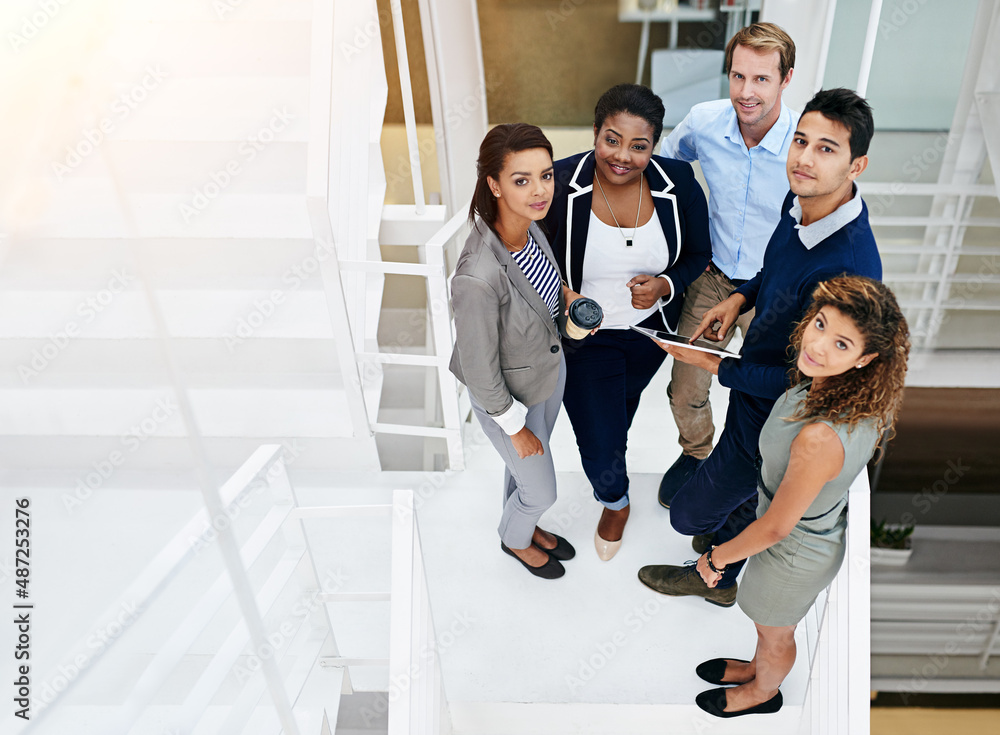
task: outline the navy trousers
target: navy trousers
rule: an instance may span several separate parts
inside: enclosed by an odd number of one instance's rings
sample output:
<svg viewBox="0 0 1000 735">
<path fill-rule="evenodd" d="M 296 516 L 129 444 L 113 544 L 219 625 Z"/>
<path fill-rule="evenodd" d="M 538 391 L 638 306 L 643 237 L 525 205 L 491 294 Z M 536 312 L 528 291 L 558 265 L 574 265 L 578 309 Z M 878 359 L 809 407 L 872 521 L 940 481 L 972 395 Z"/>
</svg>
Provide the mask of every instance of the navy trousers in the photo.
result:
<svg viewBox="0 0 1000 735">
<path fill-rule="evenodd" d="M 674 529 L 685 535 L 698 535 L 715 533 L 715 544 L 721 544 L 734 538 L 756 519 L 758 493 L 757 486 L 757 471 L 755 462 L 760 432 L 763 425 L 759 411 L 751 410 L 742 394 L 732 390 L 726 420 L 726 426 L 709 456 L 687 483 L 678 490 L 670 505 L 670 521 Z M 746 560 L 729 565 L 716 587 L 723 588 L 732 587 Z"/>
<path fill-rule="evenodd" d="M 566 341 L 567 379 L 563 403 L 574 430 L 584 470 L 593 487 L 596 499 L 610 509 L 619 510 L 628 505 L 628 481 L 626 461 L 627 434 L 639 404 L 641 393 L 668 355 L 649 338 L 630 329 L 609 329 L 599 331 L 581 341 Z"/>
</svg>

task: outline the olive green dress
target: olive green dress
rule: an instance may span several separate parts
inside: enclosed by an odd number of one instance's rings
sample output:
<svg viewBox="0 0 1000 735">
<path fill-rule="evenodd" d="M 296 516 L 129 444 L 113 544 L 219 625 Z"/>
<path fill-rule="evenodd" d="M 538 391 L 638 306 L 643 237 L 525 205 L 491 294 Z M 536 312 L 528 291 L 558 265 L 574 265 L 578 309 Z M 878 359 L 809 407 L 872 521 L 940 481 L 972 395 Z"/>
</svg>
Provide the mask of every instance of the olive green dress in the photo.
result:
<svg viewBox="0 0 1000 735">
<path fill-rule="evenodd" d="M 826 588 L 837 574 L 845 553 L 848 489 L 872 456 L 878 440 L 878 433 L 873 420 L 865 420 L 851 429 L 823 421 L 836 432 L 844 447 L 844 465 L 838 476 L 826 484 L 787 537 L 749 559 L 738 589 L 737 601 L 743 611 L 758 624 L 778 627 L 794 625 L 804 617 L 820 591 Z M 761 458 L 758 479 L 758 519 L 764 515 L 787 470 L 792 442 L 804 426 L 815 421 L 788 421 L 784 418 L 793 415 L 806 396 L 809 382 L 804 382 L 787 391 L 775 404 L 761 432 L 759 444 Z M 787 486 L 782 492 L 794 489 Z"/>
</svg>

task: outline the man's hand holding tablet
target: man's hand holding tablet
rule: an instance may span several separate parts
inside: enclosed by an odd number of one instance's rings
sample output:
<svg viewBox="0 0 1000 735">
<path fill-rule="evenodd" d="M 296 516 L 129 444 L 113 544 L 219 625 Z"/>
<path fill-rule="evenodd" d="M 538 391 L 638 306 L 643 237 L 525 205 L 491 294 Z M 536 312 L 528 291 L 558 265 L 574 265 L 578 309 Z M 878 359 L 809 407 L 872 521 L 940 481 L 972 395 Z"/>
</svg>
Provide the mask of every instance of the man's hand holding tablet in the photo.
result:
<svg viewBox="0 0 1000 735">
<path fill-rule="evenodd" d="M 701 337 L 716 342 L 722 341 L 739 316 L 742 308 L 746 303 L 745 297 L 735 293 L 711 309 L 705 314 L 689 341 L 692 348 L 666 343 L 657 339 L 658 344 L 676 360 L 707 370 L 714 375 L 718 375 L 718 367 L 724 356 L 740 357 L 722 350 L 717 355 L 694 348 L 693 343 Z"/>
<path fill-rule="evenodd" d="M 702 336 L 706 339 L 717 342 L 722 341 L 739 316 L 743 307 L 746 303 L 746 298 L 741 294 L 735 293 L 706 312 L 691 338 L 692 342 Z"/>
<path fill-rule="evenodd" d="M 740 355 L 733 353 L 704 341 L 698 342 L 694 339 L 636 326 L 630 328 L 652 338 L 660 347 L 678 360 L 707 370 L 714 374 L 718 373 L 718 366 L 722 359 L 727 357 L 739 359 Z"/>
</svg>

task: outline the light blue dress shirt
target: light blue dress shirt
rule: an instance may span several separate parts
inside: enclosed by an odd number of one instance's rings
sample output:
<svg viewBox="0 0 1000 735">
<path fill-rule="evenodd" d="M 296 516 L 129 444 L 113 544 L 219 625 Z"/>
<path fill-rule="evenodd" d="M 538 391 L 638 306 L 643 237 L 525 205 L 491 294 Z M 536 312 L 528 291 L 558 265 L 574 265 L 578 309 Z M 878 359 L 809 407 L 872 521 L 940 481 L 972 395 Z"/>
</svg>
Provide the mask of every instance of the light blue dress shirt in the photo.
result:
<svg viewBox="0 0 1000 735">
<path fill-rule="evenodd" d="M 757 146 L 748 150 L 739 129 L 738 120 L 731 101 L 728 98 L 697 104 L 661 144 L 661 155 L 689 162 L 699 161 L 709 188 L 709 217 L 714 264 L 732 280 L 747 280 L 755 276 L 761 267 L 765 248 L 780 218 L 780 208 L 789 189 L 786 173 L 786 159 L 799 115 L 782 104 L 778 119 Z"/>
</svg>

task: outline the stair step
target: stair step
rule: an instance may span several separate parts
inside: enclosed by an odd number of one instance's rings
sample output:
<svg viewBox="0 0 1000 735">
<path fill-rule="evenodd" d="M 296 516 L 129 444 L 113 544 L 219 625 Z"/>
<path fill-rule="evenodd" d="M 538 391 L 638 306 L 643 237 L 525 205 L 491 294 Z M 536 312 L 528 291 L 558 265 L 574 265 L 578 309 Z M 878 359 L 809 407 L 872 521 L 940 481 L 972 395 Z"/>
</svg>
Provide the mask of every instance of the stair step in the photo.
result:
<svg viewBox="0 0 1000 735">
<path fill-rule="evenodd" d="M 147 0 L 140 4 L 125 3 L 118 11 L 123 19 L 145 21 L 193 21 L 234 22 L 268 20 L 311 20 L 313 16 L 313 0 L 256 0 L 249 2 L 242 0 L 222 0 L 218 2 L 206 3 L 201 0 Z"/>
<path fill-rule="evenodd" d="M 185 430 L 173 391 L 166 387 L 153 388 L 93 389 L 0 389 L 0 435 L 5 437 L 86 436 L 98 437 L 136 435 L 139 440 L 150 437 L 183 437 Z M 201 435 L 212 437 L 240 437 L 262 439 L 275 436 L 293 436 L 319 438 L 349 437 L 353 436 L 345 391 L 336 389 L 298 389 L 285 387 L 269 389 L 245 388 L 215 389 L 190 389 L 188 393 Z"/>
<path fill-rule="evenodd" d="M 143 12 L 141 18 L 124 17 L 117 26 L 116 33 L 129 39 L 137 59 L 146 58 L 155 59 L 171 80 L 212 77 L 228 79 L 254 77 L 263 78 L 309 76 L 311 14 L 305 17 L 251 18 L 244 13 L 255 3 L 221 1 L 209 4 L 209 13 L 201 18 L 150 18 L 151 13 Z M 226 5 L 242 6 L 227 12 Z M 136 63 L 134 68 L 143 69 L 142 63 Z M 278 6 L 280 2 L 262 3 Z"/>
<path fill-rule="evenodd" d="M 132 270 L 129 264 L 136 258 L 141 262 L 145 279 L 153 289 L 186 289 L 197 288 L 221 290 L 257 289 L 321 289 L 323 284 L 318 272 L 318 257 L 333 257 L 333 249 L 317 251 L 313 238 L 200 238 L 102 239 L 64 238 L 21 240 L 9 244 L 0 275 L 0 286 L 5 290 L 100 289 L 105 287 L 114 269 Z"/>
<path fill-rule="evenodd" d="M 304 192 L 291 194 L 240 194 L 227 192 L 212 199 L 197 202 L 190 188 L 169 194 L 139 194 L 128 197 L 130 211 L 136 218 L 135 231 L 127 226 L 110 181 L 101 179 L 82 179 L 71 186 L 65 184 L 53 190 L 48 209 L 32 226 L 33 236 L 45 237 L 121 238 L 130 236 L 151 237 L 224 237 L 309 238 L 313 235 L 307 214 Z M 207 170 L 204 179 L 192 183 L 206 192 L 211 170 Z M 186 209 L 187 220 L 181 212 L 181 204 L 193 207 L 194 213 Z"/>
<path fill-rule="evenodd" d="M 276 140 L 305 142 L 308 138 L 307 114 L 309 97 L 308 56 L 309 25 L 301 23 L 278 23 L 275 31 L 287 37 L 305 37 L 306 54 L 296 53 L 294 41 L 286 37 L 286 45 L 274 47 L 299 67 L 304 61 L 307 66 L 290 75 L 281 73 L 235 75 L 222 68 L 215 70 L 210 51 L 203 56 L 196 55 L 174 67 L 144 50 L 136 56 L 135 71 L 120 75 L 104 107 L 98 107 L 97 125 L 103 120 L 111 140 L 166 141 L 196 141 L 213 140 L 245 142 L 250 135 L 264 147 L 269 147 Z M 197 61 L 213 76 L 184 76 Z M 186 45 L 175 47 L 171 55 L 190 51 Z M 275 115 L 276 110 L 291 116 L 290 120 Z M 270 126 L 270 133 L 262 132 Z"/>
<path fill-rule="evenodd" d="M 98 388 L 119 388 L 163 386 L 169 379 L 160 343 L 152 338 L 128 339 L 75 339 L 62 349 L 50 338 L 10 338 L 0 341 L 0 387 Z M 343 387 L 335 345 L 332 340 L 283 338 L 249 339 L 239 344 L 228 344 L 221 338 L 175 338 L 170 339 L 171 352 L 186 387 L 289 387 L 326 388 Z"/>
<path fill-rule="evenodd" d="M 195 464 L 188 438 L 153 436 L 138 444 L 122 442 L 119 437 L 49 435 L 45 436 L 5 436 L 0 445 L 0 463 L 7 478 L 17 473 L 29 487 L 46 480 L 49 472 L 58 473 L 60 486 L 69 491 L 83 481 L 92 487 L 117 487 L 132 480 L 135 472 L 184 473 L 188 487 L 196 487 L 194 478 L 188 474 Z M 303 472 L 379 471 L 378 457 L 371 453 L 367 441 L 349 437 L 323 438 L 273 435 L 268 437 L 205 437 L 202 442 L 210 467 L 221 469 L 226 476 L 241 465 L 262 443 L 281 443 L 295 459 L 288 472 L 292 478 Z"/>
<path fill-rule="evenodd" d="M 174 196 L 178 213 L 182 202 L 203 209 L 206 204 L 193 201 L 196 189 L 214 206 L 220 200 L 239 194 L 267 193 L 276 195 L 301 192 L 304 197 L 307 146 L 306 141 L 286 139 L 285 130 L 290 129 L 300 115 L 287 107 L 283 113 L 290 117 L 283 130 L 266 143 L 255 140 L 259 135 L 270 139 L 270 133 L 260 133 L 270 120 L 273 124 L 282 108 L 276 106 L 261 113 L 261 119 L 215 126 L 204 131 L 190 131 L 189 137 L 158 139 L 150 134 L 136 139 L 107 139 L 99 144 L 99 153 L 87 154 L 88 144 L 71 140 L 59 150 L 54 170 L 56 193 L 69 192 L 85 197 L 92 206 L 98 204 L 112 194 L 109 188 L 113 176 L 127 189 L 130 201 L 142 194 L 169 194 Z"/>
<path fill-rule="evenodd" d="M 248 340 L 265 338 L 296 339 L 332 339 L 333 335 L 325 293 L 317 290 L 164 290 L 155 294 L 171 337 L 224 339 L 227 348 L 234 352 Z M 0 291 L 0 338 L 49 338 L 60 352 L 71 347 L 76 339 L 153 338 L 157 336 L 145 293 L 130 271 L 120 269 L 98 290 Z"/>
</svg>

